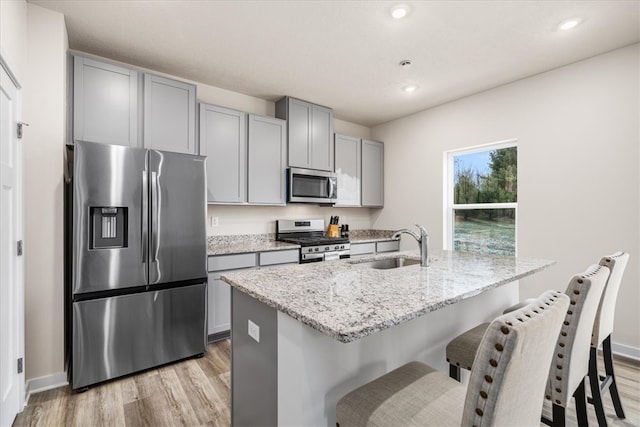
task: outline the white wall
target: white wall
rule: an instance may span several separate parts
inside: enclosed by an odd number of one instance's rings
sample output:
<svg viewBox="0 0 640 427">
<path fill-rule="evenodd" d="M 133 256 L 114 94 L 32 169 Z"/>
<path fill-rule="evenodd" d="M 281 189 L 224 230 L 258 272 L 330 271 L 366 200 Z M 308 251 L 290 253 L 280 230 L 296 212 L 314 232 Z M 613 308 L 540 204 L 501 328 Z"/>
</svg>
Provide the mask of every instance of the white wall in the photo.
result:
<svg viewBox="0 0 640 427">
<path fill-rule="evenodd" d="M 64 371 L 63 298 L 63 161 L 66 125 L 66 52 L 68 48 L 67 34 L 63 15 L 28 3 L 27 69 L 24 93 L 24 121 L 30 124 L 25 133 L 24 149 L 25 171 L 25 304 L 26 321 L 25 353 L 26 378 L 30 379 Z"/>
<path fill-rule="evenodd" d="M 27 3 L 23 0 L 2 0 L 0 3 L 0 52 L 7 63 L 18 80 L 20 84 L 24 86 L 24 82 L 27 64 Z"/>
<path fill-rule="evenodd" d="M 604 255 L 621 249 L 632 254 L 618 298 L 614 341 L 640 353 L 639 272 L 640 245 L 639 148 L 640 143 L 639 76 L 640 48 L 637 44 L 528 78 L 372 128 L 373 138 L 385 141 L 385 209 L 372 214 L 374 228 L 393 228 L 401 224 L 425 223 L 430 233 L 432 247 L 443 247 L 443 153 L 448 150 L 514 138 L 518 139 L 519 199 L 517 218 L 518 256 L 557 259 L 556 266 L 521 282 L 521 297 L 537 296 L 547 289 L 564 289 L 571 275 L 580 272 Z"/>
</svg>

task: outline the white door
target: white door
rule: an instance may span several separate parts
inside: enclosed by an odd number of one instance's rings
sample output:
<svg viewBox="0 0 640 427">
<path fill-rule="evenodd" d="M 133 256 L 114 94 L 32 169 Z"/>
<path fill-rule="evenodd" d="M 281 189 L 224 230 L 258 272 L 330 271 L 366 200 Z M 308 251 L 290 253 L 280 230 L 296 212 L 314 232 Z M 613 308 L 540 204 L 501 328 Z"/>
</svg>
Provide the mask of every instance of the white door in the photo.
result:
<svg viewBox="0 0 640 427">
<path fill-rule="evenodd" d="M 23 403 L 24 395 L 24 371 L 18 374 L 18 359 L 22 357 L 24 343 L 23 338 L 23 282 L 22 257 L 18 254 L 17 243 L 22 237 L 22 166 L 22 155 L 17 133 L 20 109 L 18 89 L 3 66 L 0 67 L 0 247 L 0 427 L 10 426 Z"/>
</svg>

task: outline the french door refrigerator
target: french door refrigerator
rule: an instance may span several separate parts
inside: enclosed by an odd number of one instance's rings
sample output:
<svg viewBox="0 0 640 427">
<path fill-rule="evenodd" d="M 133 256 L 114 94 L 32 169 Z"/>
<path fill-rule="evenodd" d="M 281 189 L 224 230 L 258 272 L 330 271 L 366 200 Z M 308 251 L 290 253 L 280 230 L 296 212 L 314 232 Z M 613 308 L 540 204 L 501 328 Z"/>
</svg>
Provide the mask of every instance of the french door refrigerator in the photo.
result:
<svg viewBox="0 0 640 427">
<path fill-rule="evenodd" d="M 96 383 L 184 358 L 203 354 L 206 350 L 206 216 L 205 157 L 160 151 L 78 141 L 67 149 L 65 205 L 66 263 L 66 343 L 69 379 L 74 389 L 83 388 Z"/>
</svg>

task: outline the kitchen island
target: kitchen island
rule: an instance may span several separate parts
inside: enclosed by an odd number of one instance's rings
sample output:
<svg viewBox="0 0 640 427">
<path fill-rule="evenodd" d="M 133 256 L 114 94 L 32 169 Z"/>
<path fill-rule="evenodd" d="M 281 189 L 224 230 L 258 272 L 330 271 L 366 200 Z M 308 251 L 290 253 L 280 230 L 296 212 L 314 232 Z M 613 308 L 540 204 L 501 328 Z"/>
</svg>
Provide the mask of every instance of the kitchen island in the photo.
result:
<svg viewBox="0 0 640 427">
<path fill-rule="evenodd" d="M 334 261 L 226 274 L 221 278 L 232 286 L 232 417 L 234 425 L 264 425 L 321 426 L 335 425 L 335 404 L 347 392 L 411 360 L 420 360 L 446 371 L 444 347 L 451 338 L 476 324 L 496 317 L 504 308 L 518 301 L 517 280 L 547 268 L 553 261 L 458 253 L 441 251 L 431 255 L 431 265 L 425 269 L 418 264 L 388 269 L 376 269 L 372 261 L 392 258 L 419 259 L 418 252 L 403 252 L 349 260 Z"/>
</svg>

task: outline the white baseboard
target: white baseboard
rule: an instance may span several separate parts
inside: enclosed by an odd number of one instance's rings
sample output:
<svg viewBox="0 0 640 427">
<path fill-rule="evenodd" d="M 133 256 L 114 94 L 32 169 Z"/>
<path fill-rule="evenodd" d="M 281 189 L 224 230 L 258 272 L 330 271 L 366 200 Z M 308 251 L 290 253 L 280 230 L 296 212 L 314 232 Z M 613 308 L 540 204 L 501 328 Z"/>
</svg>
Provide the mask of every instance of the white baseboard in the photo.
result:
<svg viewBox="0 0 640 427">
<path fill-rule="evenodd" d="M 634 347 L 612 342 L 612 352 L 621 356 L 638 361 L 640 361 L 640 348 Z"/>
<path fill-rule="evenodd" d="M 68 384 L 66 372 L 61 372 L 59 373 L 53 374 L 41 377 L 31 379 L 27 380 L 25 390 L 26 391 L 25 406 L 28 402 L 30 395 L 36 393 L 63 386 Z"/>
</svg>

